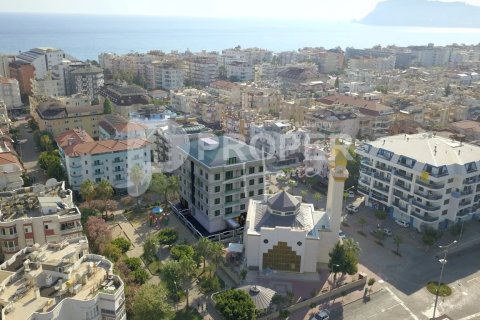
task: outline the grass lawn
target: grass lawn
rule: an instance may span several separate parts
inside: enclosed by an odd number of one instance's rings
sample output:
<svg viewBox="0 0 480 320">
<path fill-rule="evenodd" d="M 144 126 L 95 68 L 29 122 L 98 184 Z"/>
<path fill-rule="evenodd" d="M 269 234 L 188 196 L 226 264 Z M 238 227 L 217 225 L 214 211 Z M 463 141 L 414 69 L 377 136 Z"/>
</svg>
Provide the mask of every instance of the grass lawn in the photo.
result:
<svg viewBox="0 0 480 320">
<path fill-rule="evenodd" d="M 447 285 L 443 283 L 441 283 L 439 289 L 439 296 L 445 297 L 446 296 L 450 296 L 452 293 L 452 289 Z M 437 286 L 438 286 L 438 282 L 434 281 L 430 282 L 429 282 L 426 287 L 429 292 L 433 294 L 436 294 Z"/>
<path fill-rule="evenodd" d="M 176 313 L 173 319 L 174 320 L 200 320 L 204 319 L 200 315 L 195 309 L 191 308 L 187 309 L 189 310 L 181 310 L 177 312 Z"/>
</svg>

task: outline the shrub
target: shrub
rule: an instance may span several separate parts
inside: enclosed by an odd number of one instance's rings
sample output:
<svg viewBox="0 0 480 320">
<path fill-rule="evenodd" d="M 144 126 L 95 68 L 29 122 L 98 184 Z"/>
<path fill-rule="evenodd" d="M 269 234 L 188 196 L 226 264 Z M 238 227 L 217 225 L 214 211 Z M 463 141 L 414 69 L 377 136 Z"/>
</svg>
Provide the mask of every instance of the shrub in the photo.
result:
<svg viewBox="0 0 480 320">
<path fill-rule="evenodd" d="M 442 282 L 439 287 L 438 285 L 438 282 L 434 281 L 431 282 L 428 282 L 427 287 L 426 287 L 429 292 L 436 295 L 437 290 L 437 286 L 438 288 L 438 295 L 443 297 L 448 296 L 450 296 L 452 292 L 452 289 L 447 285 L 443 283 Z"/>
<path fill-rule="evenodd" d="M 104 255 L 110 260 L 114 262 L 115 262 L 121 257 L 122 253 L 121 249 L 111 243 L 110 243 L 106 245 L 103 251 L 103 255 Z"/>
<path fill-rule="evenodd" d="M 202 293 L 207 294 L 213 293 L 219 291 L 221 288 L 221 284 L 217 276 L 213 275 L 214 276 L 205 276 L 200 279 L 199 284 Z"/>
<path fill-rule="evenodd" d="M 368 286 L 373 286 L 373 285 L 375 282 L 376 281 L 375 278 L 370 278 L 368 281 Z"/>
<path fill-rule="evenodd" d="M 452 236 L 456 236 L 460 235 L 460 234 L 462 231 L 462 225 L 461 223 L 457 223 L 455 224 L 450 228 L 450 232 Z"/>
<path fill-rule="evenodd" d="M 377 210 L 376 212 L 375 210 L 375 215 L 378 220 L 385 220 L 387 218 L 387 214 L 386 212 L 381 210 Z"/>
<path fill-rule="evenodd" d="M 132 272 L 136 283 L 140 284 L 141 285 L 147 282 L 150 277 L 149 273 L 143 269 L 138 269 Z"/>
<path fill-rule="evenodd" d="M 195 252 L 192 246 L 190 245 L 184 244 L 180 244 L 182 245 L 176 245 L 171 248 L 170 252 L 172 259 L 179 261 L 180 259 L 184 257 L 189 258 L 193 258 L 195 254 Z"/>
<path fill-rule="evenodd" d="M 131 245 L 130 241 L 123 237 L 121 237 L 114 239 L 112 242 L 112 244 L 118 247 L 122 252 L 123 253 L 127 252 L 130 249 Z"/>
<path fill-rule="evenodd" d="M 124 261 L 124 262 L 131 271 L 134 271 L 140 269 L 142 265 L 141 259 L 137 257 L 133 257 L 129 258 L 125 258 Z"/>
<path fill-rule="evenodd" d="M 442 237 L 442 232 L 438 230 L 436 230 L 431 227 L 427 227 L 424 231 L 422 237 L 422 241 L 426 244 L 430 246 L 434 244 Z"/>
<path fill-rule="evenodd" d="M 255 305 L 253 301 L 247 292 L 240 290 L 232 289 L 232 290 L 225 291 L 215 296 L 216 307 L 219 311 L 226 319 L 245 320 L 256 320 L 255 309 Z"/>
<path fill-rule="evenodd" d="M 160 231 L 157 235 L 158 240 L 161 245 L 171 245 L 175 243 L 178 239 L 178 234 L 176 230 L 172 228 L 165 228 L 161 230 Z"/>
</svg>

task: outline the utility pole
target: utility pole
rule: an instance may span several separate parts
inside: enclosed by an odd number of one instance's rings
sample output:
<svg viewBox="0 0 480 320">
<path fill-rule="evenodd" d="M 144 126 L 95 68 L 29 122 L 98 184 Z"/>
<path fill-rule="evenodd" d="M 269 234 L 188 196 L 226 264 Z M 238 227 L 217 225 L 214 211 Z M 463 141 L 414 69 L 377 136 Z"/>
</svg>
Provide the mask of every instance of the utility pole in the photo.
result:
<svg viewBox="0 0 480 320">
<path fill-rule="evenodd" d="M 439 288 L 443 277 L 444 268 L 447 262 L 446 257 L 447 257 L 448 249 L 452 246 L 458 242 L 455 239 L 453 242 L 448 245 L 444 246 L 439 246 L 440 249 L 444 249 L 444 256 L 441 260 L 440 258 L 439 261 L 442 265 L 439 280 L 436 289 L 436 295 L 434 307 L 432 320 L 435 320 L 436 309 L 438 301 L 439 292 Z"/>
</svg>

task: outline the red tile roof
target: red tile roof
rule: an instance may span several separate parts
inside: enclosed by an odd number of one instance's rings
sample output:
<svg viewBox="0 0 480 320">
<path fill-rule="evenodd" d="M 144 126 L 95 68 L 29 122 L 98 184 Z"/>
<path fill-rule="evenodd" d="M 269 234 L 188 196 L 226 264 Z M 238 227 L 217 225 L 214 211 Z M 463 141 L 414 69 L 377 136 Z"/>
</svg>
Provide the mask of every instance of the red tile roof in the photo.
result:
<svg viewBox="0 0 480 320">
<path fill-rule="evenodd" d="M 97 154 L 108 153 L 120 151 L 124 151 L 138 149 L 143 147 L 150 143 L 146 140 L 142 139 L 130 139 L 126 140 L 105 140 L 81 143 L 75 145 L 71 145 L 63 147 L 64 152 L 67 156 L 72 157 L 80 156 L 86 154 L 91 154 L 89 155 Z"/>
</svg>

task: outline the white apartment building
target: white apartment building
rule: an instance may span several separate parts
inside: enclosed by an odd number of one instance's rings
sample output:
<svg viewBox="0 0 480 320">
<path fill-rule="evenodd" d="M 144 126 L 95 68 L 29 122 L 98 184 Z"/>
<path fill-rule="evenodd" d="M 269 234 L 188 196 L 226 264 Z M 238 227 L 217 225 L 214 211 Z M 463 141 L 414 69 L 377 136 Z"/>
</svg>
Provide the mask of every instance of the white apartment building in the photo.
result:
<svg viewBox="0 0 480 320">
<path fill-rule="evenodd" d="M 62 80 L 53 78 L 50 76 L 48 76 L 43 79 L 39 80 L 32 80 L 32 90 L 34 95 L 38 96 L 53 97 L 64 96 L 65 92 Z"/>
<path fill-rule="evenodd" d="M 174 110 L 177 111 L 189 114 L 200 115 L 200 103 L 204 103 L 208 102 L 212 100 L 213 96 L 207 92 L 203 90 L 193 89 L 185 89 L 177 91 L 171 93 L 171 104 Z"/>
<path fill-rule="evenodd" d="M 15 60 L 19 60 L 30 64 L 35 67 L 35 79 L 42 79 L 47 76 L 49 70 L 50 70 L 56 65 L 61 64 L 65 54 L 62 50 L 53 48 L 39 47 L 40 48 L 35 48 L 25 52 L 23 52 L 16 56 Z"/>
<path fill-rule="evenodd" d="M 260 124 L 250 124 L 250 145 L 254 146 L 257 149 L 270 154 L 274 157 L 279 165 L 285 165 L 299 161 L 303 153 L 303 148 L 307 133 L 306 131 L 296 127 L 288 121 L 281 121 L 267 120 Z"/>
<path fill-rule="evenodd" d="M 475 215 L 479 213 L 480 197 L 480 147 L 436 136 L 432 132 L 412 135 L 400 135 L 385 137 L 362 146 L 357 149 L 358 154 L 362 156 L 358 192 L 365 194 L 365 205 L 387 210 L 388 214 L 397 219 L 408 222 L 416 229 L 421 230 L 425 227 L 432 227 L 438 229 L 444 229 L 453 223 L 469 220 Z"/>
<path fill-rule="evenodd" d="M 165 90 L 176 90 L 184 88 L 184 71 L 178 62 L 170 62 L 154 61 L 154 62 L 145 66 L 146 79 L 147 83 L 149 89 L 161 88 Z"/>
<path fill-rule="evenodd" d="M 377 73 L 381 73 L 393 70 L 395 67 L 396 55 L 392 55 L 387 57 L 358 57 L 352 58 L 348 60 L 348 69 L 368 69 L 373 71 Z"/>
<path fill-rule="evenodd" d="M 225 65 L 226 74 L 227 78 L 233 81 L 239 82 L 252 81 L 254 80 L 254 69 L 253 65 L 249 65 L 248 63 L 239 61 L 234 61 Z"/>
<path fill-rule="evenodd" d="M 149 141 L 142 139 L 112 140 L 107 140 L 93 141 L 92 137 L 85 139 L 86 132 L 77 130 L 71 130 L 56 137 L 56 141 L 66 170 L 70 186 L 75 190 L 79 190 L 81 183 L 88 179 L 97 183 L 103 180 L 109 181 L 117 192 L 124 193 L 131 187 L 136 187 L 130 179 L 130 169 L 138 164 L 145 172 L 145 178 L 151 174 L 151 147 Z"/>
<path fill-rule="evenodd" d="M 91 100 L 93 100 L 98 97 L 99 89 L 101 87 L 104 85 L 104 77 L 103 70 L 99 68 L 92 65 L 85 65 L 87 66 L 78 67 L 69 72 L 70 78 L 70 94 L 77 93 L 81 93 L 89 96 Z"/>
<path fill-rule="evenodd" d="M 102 256 L 89 253 L 87 240 L 81 236 L 57 243 L 50 243 L 42 245 L 36 244 L 25 248 L 0 265 L 0 271 L 2 275 L 0 286 L 1 319 L 10 320 L 24 319 L 29 320 L 57 320 L 61 319 L 78 320 L 111 320 L 115 319 L 126 320 L 124 285 L 120 277 L 113 274 L 113 263 Z"/>
<path fill-rule="evenodd" d="M 79 210 L 73 202 L 73 195 L 71 190 L 65 189 L 64 182 L 51 181 L 47 181 L 46 185 L 37 185 L 0 193 L 0 211 L 1 215 L 0 224 L 0 232 L 1 248 L 4 255 L 8 258 L 20 250 L 28 246 L 32 246 L 36 243 L 43 245 L 47 243 L 58 243 L 67 239 L 76 238 L 82 235 L 81 214 Z"/>
<path fill-rule="evenodd" d="M 185 81 L 191 84 L 207 85 L 216 80 L 218 76 L 218 64 L 216 56 L 212 55 L 200 55 L 189 59 L 185 61 Z"/>
<path fill-rule="evenodd" d="M 12 145 L 9 140 L 3 138 L 2 131 L 0 128 L 0 191 L 13 190 L 22 187 L 24 183 L 22 176 L 24 169 L 22 163 L 21 163 L 17 154 L 13 149 Z M 0 126 L 7 124 L 8 125 L 9 121 L 4 121 L 10 119 L 0 110 Z M 3 107 L 0 101 L 0 109 Z"/>
<path fill-rule="evenodd" d="M 218 80 L 211 83 L 209 87 L 213 93 L 219 98 L 221 102 L 237 105 L 241 105 L 241 86 L 235 83 L 228 81 Z"/>
<path fill-rule="evenodd" d="M 0 101 L 3 101 L 9 110 L 15 109 L 19 108 L 23 106 L 21 99 L 19 84 L 17 80 L 12 78 L 0 77 Z"/>
<path fill-rule="evenodd" d="M 183 206 L 188 209 L 192 217 L 205 229 L 207 234 L 238 227 L 244 224 L 247 211 L 248 200 L 257 196 L 262 196 L 265 192 L 265 163 L 260 152 L 254 148 L 240 141 L 224 136 L 219 137 L 201 138 L 186 144 L 178 145 L 183 154 L 178 156 L 182 164 L 177 172 L 180 182 L 180 201 Z"/>
</svg>

